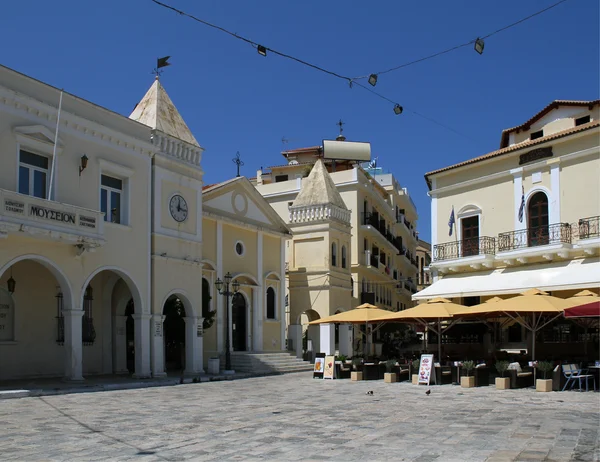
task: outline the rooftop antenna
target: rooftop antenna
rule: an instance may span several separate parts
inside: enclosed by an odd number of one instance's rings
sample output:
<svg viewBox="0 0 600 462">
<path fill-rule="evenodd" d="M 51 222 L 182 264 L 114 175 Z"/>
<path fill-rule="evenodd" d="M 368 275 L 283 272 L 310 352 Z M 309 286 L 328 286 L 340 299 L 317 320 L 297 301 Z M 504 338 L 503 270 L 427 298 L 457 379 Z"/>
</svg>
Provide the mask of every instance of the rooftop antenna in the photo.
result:
<svg viewBox="0 0 600 462">
<path fill-rule="evenodd" d="M 168 61 L 170 57 L 171 56 L 165 56 L 167 57 L 157 58 L 157 63 L 156 67 L 151 73 L 155 75 L 156 80 L 159 80 L 159 78 L 163 71 L 160 71 L 161 68 L 166 67 L 172 65 Z"/>
<path fill-rule="evenodd" d="M 236 177 L 240 177 L 240 167 L 244 165 L 244 162 L 240 159 L 240 155 L 239 150 L 236 154 L 236 157 L 232 159 L 233 163 L 237 165 L 237 173 Z"/>
</svg>

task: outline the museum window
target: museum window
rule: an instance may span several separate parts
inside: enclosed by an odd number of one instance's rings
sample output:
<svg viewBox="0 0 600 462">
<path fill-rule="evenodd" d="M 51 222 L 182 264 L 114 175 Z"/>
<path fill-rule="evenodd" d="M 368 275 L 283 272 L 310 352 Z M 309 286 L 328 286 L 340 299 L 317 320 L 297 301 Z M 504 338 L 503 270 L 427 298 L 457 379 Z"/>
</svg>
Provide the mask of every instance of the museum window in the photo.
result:
<svg viewBox="0 0 600 462">
<path fill-rule="evenodd" d="M 331 265 L 333 266 L 337 266 L 337 247 L 336 243 L 332 243 L 331 248 Z"/>
<path fill-rule="evenodd" d="M 104 220 L 110 222 L 119 224 L 123 223 L 123 208 L 122 204 L 123 192 L 123 180 L 107 175 L 102 174 L 101 177 L 101 183 L 100 200 L 101 210 L 104 214 Z"/>
<path fill-rule="evenodd" d="M 19 157 L 19 165 L 18 188 L 19 193 L 44 199 L 47 197 L 49 158 L 22 150 L 20 150 Z"/>
<path fill-rule="evenodd" d="M 342 246 L 341 255 L 341 265 L 344 270 L 347 266 L 347 253 L 346 246 Z"/>
<path fill-rule="evenodd" d="M 276 319 L 276 297 L 275 290 L 271 287 L 270 286 L 267 290 L 266 294 L 267 304 L 267 319 L 274 320 Z"/>
</svg>

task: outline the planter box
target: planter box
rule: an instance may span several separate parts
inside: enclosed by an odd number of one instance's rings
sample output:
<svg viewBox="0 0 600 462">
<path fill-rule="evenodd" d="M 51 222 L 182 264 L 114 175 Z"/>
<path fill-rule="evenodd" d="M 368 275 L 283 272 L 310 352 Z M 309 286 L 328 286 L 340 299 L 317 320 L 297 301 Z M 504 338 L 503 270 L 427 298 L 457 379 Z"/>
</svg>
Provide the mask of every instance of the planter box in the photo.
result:
<svg viewBox="0 0 600 462">
<path fill-rule="evenodd" d="M 417 385 L 418 385 L 418 376 L 419 378 L 418 374 L 412 374 L 412 384 Z"/>
<path fill-rule="evenodd" d="M 394 373 L 387 373 L 387 371 L 384 375 L 384 382 L 387 383 L 393 383 L 397 382 L 397 375 Z"/>
<path fill-rule="evenodd" d="M 466 388 L 470 388 L 475 386 L 475 376 L 465 376 L 461 377 L 460 382 L 461 387 Z"/>
<path fill-rule="evenodd" d="M 498 377 L 495 379 L 496 389 L 502 390 L 505 389 L 510 389 L 510 378 L 506 377 Z"/>
<path fill-rule="evenodd" d="M 363 379 L 363 372 L 359 371 L 352 371 L 351 374 L 351 381 L 362 381 Z"/>
<path fill-rule="evenodd" d="M 536 382 L 536 391 L 539 392 L 551 392 L 552 390 L 552 386 L 553 382 L 552 379 L 537 379 Z"/>
</svg>

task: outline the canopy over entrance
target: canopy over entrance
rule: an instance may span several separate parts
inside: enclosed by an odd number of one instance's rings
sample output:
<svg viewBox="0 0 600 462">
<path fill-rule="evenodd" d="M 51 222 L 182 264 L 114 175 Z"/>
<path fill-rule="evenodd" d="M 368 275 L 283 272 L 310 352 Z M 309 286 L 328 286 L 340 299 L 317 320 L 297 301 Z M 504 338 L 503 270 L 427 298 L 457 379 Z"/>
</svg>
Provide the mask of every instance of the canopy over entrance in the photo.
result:
<svg viewBox="0 0 600 462">
<path fill-rule="evenodd" d="M 528 289 L 536 288 L 541 290 L 550 291 L 581 289 L 600 286 L 600 260 L 588 258 L 576 260 L 539 265 L 531 268 L 511 267 L 473 273 L 458 274 L 445 276 L 413 296 L 413 300 L 430 299 L 436 297 L 454 298 L 472 296 L 519 294 Z"/>
</svg>

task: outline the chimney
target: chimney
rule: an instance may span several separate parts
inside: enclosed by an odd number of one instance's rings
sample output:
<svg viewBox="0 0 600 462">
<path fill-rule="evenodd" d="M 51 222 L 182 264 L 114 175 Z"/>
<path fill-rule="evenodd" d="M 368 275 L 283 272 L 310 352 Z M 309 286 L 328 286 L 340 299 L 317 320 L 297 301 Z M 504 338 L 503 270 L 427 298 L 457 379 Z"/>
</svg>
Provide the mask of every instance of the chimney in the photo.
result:
<svg viewBox="0 0 600 462">
<path fill-rule="evenodd" d="M 262 173 L 262 169 L 258 169 L 260 170 L 257 170 L 256 181 L 257 181 L 257 185 L 261 185 L 263 184 Z"/>
</svg>

